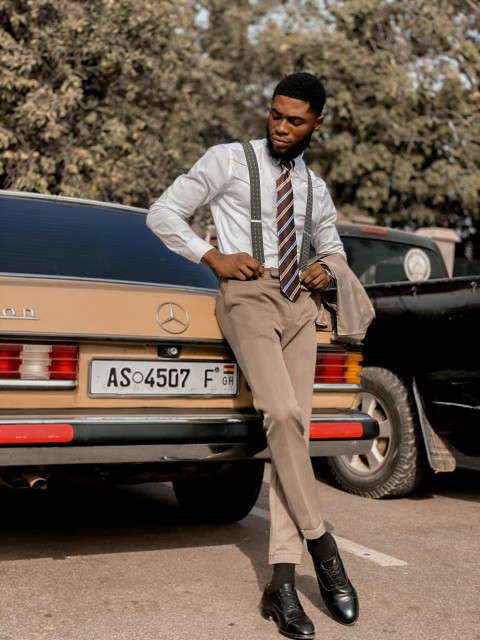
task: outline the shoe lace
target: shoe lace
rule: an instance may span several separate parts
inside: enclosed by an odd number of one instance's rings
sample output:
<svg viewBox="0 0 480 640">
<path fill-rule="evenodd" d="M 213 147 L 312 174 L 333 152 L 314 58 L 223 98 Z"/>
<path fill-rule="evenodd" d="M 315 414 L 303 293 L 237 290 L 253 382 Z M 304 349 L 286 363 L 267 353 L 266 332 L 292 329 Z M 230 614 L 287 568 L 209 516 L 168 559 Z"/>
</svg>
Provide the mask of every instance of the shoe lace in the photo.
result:
<svg viewBox="0 0 480 640">
<path fill-rule="evenodd" d="M 296 590 L 291 591 L 285 589 L 281 589 L 280 592 L 283 602 L 285 608 L 291 609 L 295 609 L 300 608 L 300 602 Z"/>
<path fill-rule="evenodd" d="M 333 562 L 330 567 L 323 565 L 323 569 L 325 572 L 326 576 L 329 581 L 332 588 L 339 588 L 345 585 L 345 579 L 342 571 L 340 566 L 337 562 Z"/>
</svg>

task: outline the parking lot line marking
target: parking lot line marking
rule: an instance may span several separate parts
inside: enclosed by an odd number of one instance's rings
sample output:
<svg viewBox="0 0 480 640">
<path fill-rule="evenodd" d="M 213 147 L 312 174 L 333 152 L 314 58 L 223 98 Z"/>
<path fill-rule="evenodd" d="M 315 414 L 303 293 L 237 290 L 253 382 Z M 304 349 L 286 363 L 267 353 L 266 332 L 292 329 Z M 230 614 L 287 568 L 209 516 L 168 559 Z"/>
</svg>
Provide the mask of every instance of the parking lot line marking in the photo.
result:
<svg viewBox="0 0 480 640">
<path fill-rule="evenodd" d="M 389 555 L 378 552 L 373 549 L 367 547 L 356 543 L 342 537 L 335 535 L 335 539 L 339 548 L 343 551 L 354 554 L 359 557 L 373 562 L 383 567 L 396 566 L 406 566 L 408 563 Z M 258 517 L 269 520 L 269 512 L 266 510 L 255 506 L 251 511 L 252 514 Z"/>
<path fill-rule="evenodd" d="M 372 549 L 356 543 L 342 537 L 335 535 L 335 539 L 339 548 L 345 551 L 376 563 L 383 567 L 394 566 L 406 566 L 408 563 L 389 555 L 378 552 Z"/>
</svg>

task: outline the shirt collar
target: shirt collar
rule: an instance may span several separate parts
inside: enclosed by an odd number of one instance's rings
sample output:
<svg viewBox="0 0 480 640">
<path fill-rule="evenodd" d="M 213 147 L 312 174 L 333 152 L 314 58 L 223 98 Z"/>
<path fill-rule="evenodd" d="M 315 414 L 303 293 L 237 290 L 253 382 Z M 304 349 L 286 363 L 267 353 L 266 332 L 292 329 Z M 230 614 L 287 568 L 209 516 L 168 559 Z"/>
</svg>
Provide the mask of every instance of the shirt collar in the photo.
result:
<svg viewBox="0 0 480 640">
<path fill-rule="evenodd" d="M 293 160 L 294 164 L 290 171 L 295 173 L 299 176 L 303 178 L 303 173 L 305 166 L 305 164 L 303 160 L 303 151 L 300 155 L 296 156 Z M 275 161 L 275 166 L 277 166 L 278 167 L 281 163 L 281 161 Z"/>
</svg>

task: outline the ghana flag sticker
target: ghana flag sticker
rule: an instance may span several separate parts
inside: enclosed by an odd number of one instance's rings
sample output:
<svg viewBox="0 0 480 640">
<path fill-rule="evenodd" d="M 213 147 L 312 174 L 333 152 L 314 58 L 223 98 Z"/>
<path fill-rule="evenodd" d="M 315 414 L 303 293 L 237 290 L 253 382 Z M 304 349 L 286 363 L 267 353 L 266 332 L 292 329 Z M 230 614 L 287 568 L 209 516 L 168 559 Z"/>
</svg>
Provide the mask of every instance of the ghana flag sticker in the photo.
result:
<svg viewBox="0 0 480 640">
<path fill-rule="evenodd" d="M 231 374 L 235 373 L 235 365 L 233 364 L 225 364 L 223 368 L 223 373 L 226 374 Z"/>
</svg>

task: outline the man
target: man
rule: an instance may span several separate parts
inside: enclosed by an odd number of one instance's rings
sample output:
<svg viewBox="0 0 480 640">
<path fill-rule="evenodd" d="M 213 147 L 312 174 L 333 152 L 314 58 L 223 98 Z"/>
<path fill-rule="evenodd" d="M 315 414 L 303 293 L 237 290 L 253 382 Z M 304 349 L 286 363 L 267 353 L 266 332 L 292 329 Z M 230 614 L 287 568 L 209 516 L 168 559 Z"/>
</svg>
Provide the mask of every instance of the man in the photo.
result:
<svg viewBox="0 0 480 640">
<path fill-rule="evenodd" d="M 303 236 L 308 188 L 307 169 L 302 157 L 314 133 L 322 126 L 325 91 L 321 82 L 309 73 L 295 73 L 283 79 L 275 88 L 268 118 L 266 140 L 251 141 L 260 171 L 261 213 L 265 262 L 261 263 L 252 253 L 250 206 L 250 181 L 244 149 L 240 143 L 214 146 L 198 161 L 187 175 L 180 176 L 151 207 L 146 223 L 169 248 L 194 261 L 207 263 L 221 277 L 216 308 L 218 322 L 252 390 L 254 405 L 263 421 L 271 456 L 270 506 L 271 516 L 269 563 L 273 565 L 273 575 L 262 596 L 261 611 L 265 618 L 273 617 L 281 634 L 294 639 L 314 638 L 314 625 L 304 611 L 295 589 L 295 565 L 300 563 L 304 540 L 312 557 L 322 598 L 333 617 L 343 624 L 354 624 L 358 616 L 357 594 L 346 574 L 334 539 L 325 529 L 322 519 L 317 485 L 308 451 L 308 432 L 310 420 L 316 350 L 315 321 L 318 311 L 311 293 L 325 290 L 334 284 L 334 272 L 318 259 L 299 273 L 298 256 Z M 310 173 L 313 187 L 312 242 L 318 256 L 335 257 L 345 263 L 345 253 L 335 227 L 336 212 L 324 182 Z M 217 231 L 218 250 L 196 235 L 186 223 L 197 208 L 206 203 L 210 204 Z"/>
</svg>

